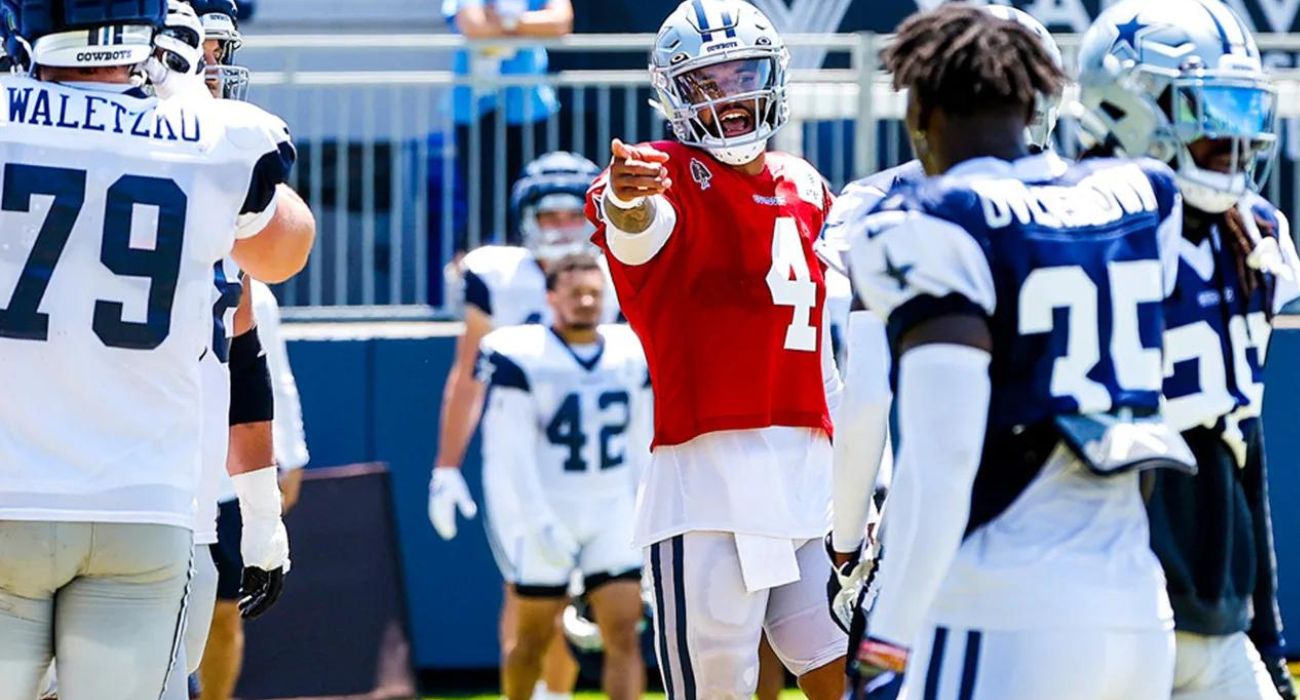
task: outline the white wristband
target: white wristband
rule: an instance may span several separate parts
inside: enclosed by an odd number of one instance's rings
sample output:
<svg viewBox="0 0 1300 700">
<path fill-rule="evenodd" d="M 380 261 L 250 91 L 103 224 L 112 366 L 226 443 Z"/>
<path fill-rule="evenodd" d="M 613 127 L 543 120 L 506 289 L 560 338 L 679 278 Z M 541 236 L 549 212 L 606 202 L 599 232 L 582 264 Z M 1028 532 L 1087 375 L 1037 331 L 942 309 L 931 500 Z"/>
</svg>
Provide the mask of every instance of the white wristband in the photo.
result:
<svg viewBox="0 0 1300 700">
<path fill-rule="evenodd" d="M 235 475 L 231 479 L 240 504 L 241 512 L 247 517 L 272 517 L 279 518 L 281 514 L 281 495 L 278 483 L 278 470 L 274 465 Z"/>
<path fill-rule="evenodd" d="M 627 210 L 639 207 L 646 200 L 645 196 L 634 197 L 631 201 L 623 200 L 615 194 L 612 187 L 606 187 L 604 194 L 606 202 L 620 209 Z"/>
</svg>

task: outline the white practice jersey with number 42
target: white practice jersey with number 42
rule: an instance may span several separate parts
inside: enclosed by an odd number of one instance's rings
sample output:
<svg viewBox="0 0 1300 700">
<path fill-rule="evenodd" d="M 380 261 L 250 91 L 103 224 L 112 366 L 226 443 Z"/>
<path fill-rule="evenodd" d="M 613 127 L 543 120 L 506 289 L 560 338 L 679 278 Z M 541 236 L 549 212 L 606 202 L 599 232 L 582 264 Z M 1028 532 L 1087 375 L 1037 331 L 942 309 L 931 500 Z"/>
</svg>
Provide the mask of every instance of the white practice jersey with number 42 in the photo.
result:
<svg viewBox="0 0 1300 700">
<path fill-rule="evenodd" d="M 190 527 L 201 449 L 202 398 L 199 357 L 213 348 L 213 266 L 230 252 L 235 239 L 259 233 L 274 212 L 276 189 L 295 158 L 284 122 L 247 103 L 214 100 L 203 93 L 161 101 L 129 86 L 76 87 L 5 75 L 0 83 L 0 313 L 0 382 L 6 398 L 0 405 L 0 520 L 145 522 Z"/>
<path fill-rule="evenodd" d="M 629 327 L 615 324 L 599 326 L 599 344 L 586 348 L 571 347 L 550 327 L 534 324 L 497 329 L 484 338 L 478 371 L 489 392 L 483 423 L 485 482 L 499 483 L 513 463 L 534 461 L 543 490 L 561 495 L 594 494 L 620 491 L 628 494 L 649 457 L 651 404 L 648 371 L 640 343 Z"/>
</svg>

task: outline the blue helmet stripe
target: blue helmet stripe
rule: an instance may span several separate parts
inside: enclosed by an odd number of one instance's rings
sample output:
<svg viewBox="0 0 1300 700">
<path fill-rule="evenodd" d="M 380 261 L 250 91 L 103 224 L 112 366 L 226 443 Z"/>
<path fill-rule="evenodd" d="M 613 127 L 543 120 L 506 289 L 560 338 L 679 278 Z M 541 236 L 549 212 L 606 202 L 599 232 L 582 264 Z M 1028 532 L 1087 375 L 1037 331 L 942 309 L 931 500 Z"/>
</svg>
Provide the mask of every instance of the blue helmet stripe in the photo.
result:
<svg viewBox="0 0 1300 700">
<path fill-rule="evenodd" d="M 710 31 L 710 25 L 708 19 L 707 13 L 704 7 L 702 0 L 694 0 L 693 5 L 702 35 L 704 41 L 712 41 L 712 34 Z"/>
<path fill-rule="evenodd" d="M 1258 56 L 1258 50 L 1253 39 L 1253 35 L 1245 24 L 1235 11 L 1229 10 L 1229 14 L 1233 17 L 1238 29 L 1241 33 L 1243 38 L 1243 46 L 1249 56 Z"/>
<path fill-rule="evenodd" d="M 723 23 L 726 28 L 725 36 L 728 38 L 735 38 L 736 36 L 735 24 L 729 12 L 724 10 L 721 15 Z"/>
<path fill-rule="evenodd" d="M 1233 53 L 1231 41 L 1230 41 L 1225 28 L 1212 8 L 1203 0 L 1199 1 L 1203 8 L 1211 18 L 1221 38 L 1223 53 L 1228 54 Z"/>
</svg>

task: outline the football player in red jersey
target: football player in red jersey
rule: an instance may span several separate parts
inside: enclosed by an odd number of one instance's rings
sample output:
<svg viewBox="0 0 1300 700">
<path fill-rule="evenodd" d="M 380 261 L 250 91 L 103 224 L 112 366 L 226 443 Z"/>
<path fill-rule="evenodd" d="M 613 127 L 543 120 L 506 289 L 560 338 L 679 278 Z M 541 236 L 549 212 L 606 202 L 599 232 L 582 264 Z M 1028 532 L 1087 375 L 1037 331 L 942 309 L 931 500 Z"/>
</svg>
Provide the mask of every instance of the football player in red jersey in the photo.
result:
<svg viewBox="0 0 1300 700">
<path fill-rule="evenodd" d="M 653 456 L 641 484 L 635 541 L 644 549 L 654 588 L 658 656 L 668 698 L 748 698 L 754 693 L 762 632 L 810 699 L 838 700 L 844 691 L 843 658 L 847 639 L 826 610 L 823 587 L 831 568 L 821 548 L 830 495 L 831 411 L 841 390 L 825 328 L 823 271 L 812 247 L 832 199 L 818 171 L 798 157 L 766 150 L 767 140 L 788 121 L 785 46 L 763 13 L 742 0 L 687 0 L 663 23 L 651 55 L 651 73 L 663 112 L 671 122 L 678 141 L 630 146 L 614 140 L 612 164 L 588 192 L 588 214 L 598 228 L 593 240 L 605 249 L 623 310 L 646 350 L 656 402 Z"/>
</svg>

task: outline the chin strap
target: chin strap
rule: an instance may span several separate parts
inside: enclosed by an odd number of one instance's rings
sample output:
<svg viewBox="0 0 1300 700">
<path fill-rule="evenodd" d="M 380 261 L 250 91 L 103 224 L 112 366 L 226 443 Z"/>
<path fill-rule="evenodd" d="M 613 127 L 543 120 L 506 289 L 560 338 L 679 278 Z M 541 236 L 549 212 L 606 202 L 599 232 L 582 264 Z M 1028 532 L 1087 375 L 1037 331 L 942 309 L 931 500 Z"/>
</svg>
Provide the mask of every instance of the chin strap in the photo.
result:
<svg viewBox="0 0 1300 700">
<path fill-rule="evenodd" d="M 716 159 L 725 164 L 733 166 L 739 166 L 747 164 L 755 160 L 766 150 L 767 140 L 763 140 L 741 146 L 722 148 L 707 148 L 710 154 Z"/>
</svg>

